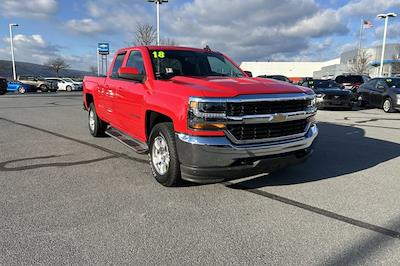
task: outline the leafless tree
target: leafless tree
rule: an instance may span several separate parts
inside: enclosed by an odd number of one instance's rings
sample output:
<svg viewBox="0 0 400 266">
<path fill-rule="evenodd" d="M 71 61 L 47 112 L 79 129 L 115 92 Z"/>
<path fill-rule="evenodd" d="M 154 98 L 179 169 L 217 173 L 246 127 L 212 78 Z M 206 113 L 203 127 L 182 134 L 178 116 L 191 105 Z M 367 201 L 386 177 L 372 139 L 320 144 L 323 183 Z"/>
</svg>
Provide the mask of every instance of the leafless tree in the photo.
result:
<svg viewBox="0 0 400 266">
<path fill-rule="evenodd" d="M 59 72 L 62 70 L 67 69 L 71 66 L 68 64 L 67 64 L 65 60 L 60 57 L 52 59 L 50 59 L 45 65 L 50 69 L 56 72 L 57 76 L 58 78 L 59 76 Z"/>
<path fill-rule="evenodd" d="M 136 40 L 135 44 L 138 45 L 153 45 L 157 37 L 156 29 L 150 24 L 146 24 L 137 23 L 136 34 Z"/>
<path fill-rule="evenodd" d="M 89 72 L 90 72 L 94 74 L 96 73 L 97 75 L 98 70 L 97 66 L 93 65 L 89 66 Z"/>
<path fill-rule="evenodd" d="M 367 52 L 367 51 L 363 49 L 363 50 L 360 51 L 355 61 L 350 67 L 350 72 L 354 74 L 368 74 L 368 65 L 371 57 Z"/>
<path fill-rule="evenodd" d="M 396 55 L 393 56 L 393 60 L 397 60 L 392 63 L 392 75 L 393 75 L 397 74 L 396 75 L 400 74 L 400 45 L 398 45 L 397 47 L 396 45 L 395 52 L 396 50 Z"/>
</svg>

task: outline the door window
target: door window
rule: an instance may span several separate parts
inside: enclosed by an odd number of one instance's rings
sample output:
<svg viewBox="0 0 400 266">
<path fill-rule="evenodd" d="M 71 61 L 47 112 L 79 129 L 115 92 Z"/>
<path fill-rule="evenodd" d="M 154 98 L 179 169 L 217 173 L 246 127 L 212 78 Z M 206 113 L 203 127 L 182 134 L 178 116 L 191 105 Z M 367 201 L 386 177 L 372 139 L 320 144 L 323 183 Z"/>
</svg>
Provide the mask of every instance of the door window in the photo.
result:
<svg viewBox="0 0 400 266">
<path fill-rule="evenodd" d="M 382 80 L 378 80 L 380 81 L 377 81 L 376 85 L 376 89 L 379 91 L 383 91 L 385 89 L 386 85 L 386 83 Z"/>
<path fill-rule="evenodd" d="M 139 74 L 145 75 L 145 71 L 143 59 L 141 52 L 137 51 L 132 51 L 130 54 L 126 64 L 127 67 L 133 67 L 139 70 Z"/>
</svg>

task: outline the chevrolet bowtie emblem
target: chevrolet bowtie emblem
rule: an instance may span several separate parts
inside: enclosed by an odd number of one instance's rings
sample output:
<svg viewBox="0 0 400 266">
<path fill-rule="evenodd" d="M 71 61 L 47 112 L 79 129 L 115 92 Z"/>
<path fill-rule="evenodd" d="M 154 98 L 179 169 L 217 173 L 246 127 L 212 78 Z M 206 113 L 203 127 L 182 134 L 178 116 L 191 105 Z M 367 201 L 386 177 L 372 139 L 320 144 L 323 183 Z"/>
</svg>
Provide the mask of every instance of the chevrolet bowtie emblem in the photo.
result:
<svg viewBox="0 0 400 266">
<path fill-rule="evenodd" d="M 273 115 L 272 120 L 271 118 L 271 122 L 283 122 L 287 120 L 287 115 L 280 113 Z"/>
</svg>

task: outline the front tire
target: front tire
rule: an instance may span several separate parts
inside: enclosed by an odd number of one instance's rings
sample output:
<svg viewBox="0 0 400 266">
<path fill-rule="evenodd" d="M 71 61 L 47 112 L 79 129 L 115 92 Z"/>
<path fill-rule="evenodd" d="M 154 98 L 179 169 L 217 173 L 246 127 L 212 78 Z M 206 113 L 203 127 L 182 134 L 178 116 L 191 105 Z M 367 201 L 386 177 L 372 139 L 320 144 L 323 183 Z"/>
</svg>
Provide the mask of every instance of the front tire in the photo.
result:
<svg viewBox="0 0 400 266">
<path fill-rule="evenodd" d="M 26 89 L 22 86 L 21 85 L 18 89 L 18 93 L 22 94 L 26 93 Z"/>
<path fill-rule="evenodd" d="M 72 87 L 71 86 L 67 86 L 66 89 L 66 91 L 71 92 L 72 91 Z"/>
<path fill-rule="evenodd" d="M 393 104 L 391 98 L 386 98 L 383 103 L 382 109 L 383 107 L 384 112 L 389 113 L 391 113 L 395 111 L 393 107 Z"/>
<path fill-rule="evenodd" d="M 149 140 L 149 159 L 153 177 L 162 185 L 168 187 L 176 186 L 180 183 L 181 179 L 180 163 L 179 162 L 177 150 L 176 148 L 175 133 L 172 122 L 167 122 L 155 125 L 151 132 Z"/>
<path fill-rule="evenodd" d="M 88 123 L 90 134 L 94 137 L 100 137 L 105 135 L 105 131 L 107 126 L 107 124 L 98 117 L 96 111 L 94 104 L 95 103 L 91 103 L 89 106 L 88 111 Z"/>
</svg>

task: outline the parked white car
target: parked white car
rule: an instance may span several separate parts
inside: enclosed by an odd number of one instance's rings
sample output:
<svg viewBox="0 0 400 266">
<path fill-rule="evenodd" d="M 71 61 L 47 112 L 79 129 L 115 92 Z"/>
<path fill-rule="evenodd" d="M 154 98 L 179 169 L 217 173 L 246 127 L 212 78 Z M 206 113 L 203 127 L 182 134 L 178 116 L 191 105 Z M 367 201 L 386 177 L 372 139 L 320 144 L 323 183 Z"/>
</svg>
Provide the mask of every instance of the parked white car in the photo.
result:
<svg viewBox="0 0 400 266">
<path fill-rule="evenodd" d="M 75 80 L 71 78 L 62 78 L 65 80 L 71 82 L 76 86 L 77 86 L 79 90 L 82 90 L 83 84 L 83 82 L 80 82 Z"/>
<path fill-rule="evenodd" d="M 83 87 L 76 84 L 75 83 L 70 81 L 66 78 L 62 78 L 50 77 L 51 78 L 46 78 L 46 80 L 53 81 L 59 82 L 58 83 L 58 90 L 72 91 L 77 90 L 81 90 L 82 88 Z"/>
</svg>

